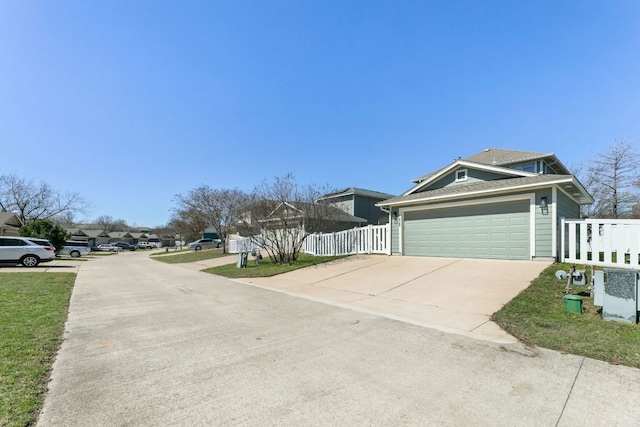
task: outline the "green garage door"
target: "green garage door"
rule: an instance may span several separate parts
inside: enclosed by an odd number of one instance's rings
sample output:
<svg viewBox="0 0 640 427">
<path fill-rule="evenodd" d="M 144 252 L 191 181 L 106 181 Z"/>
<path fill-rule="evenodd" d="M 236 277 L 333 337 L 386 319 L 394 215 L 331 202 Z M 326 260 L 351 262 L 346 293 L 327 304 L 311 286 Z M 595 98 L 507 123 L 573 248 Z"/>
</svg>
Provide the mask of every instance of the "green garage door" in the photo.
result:
<svg viewBox="0 0 640 427">
<path fill-rule="evenodd" d="M 529 201 L 524 200 L 505 203 L 487 204 L 462 207 L 411 211 L 404 213 L 404 226 L 403 243 L 405 255 L 447 257 L 530 260 L 529 228 L 530 226 Z"/>
</svg>

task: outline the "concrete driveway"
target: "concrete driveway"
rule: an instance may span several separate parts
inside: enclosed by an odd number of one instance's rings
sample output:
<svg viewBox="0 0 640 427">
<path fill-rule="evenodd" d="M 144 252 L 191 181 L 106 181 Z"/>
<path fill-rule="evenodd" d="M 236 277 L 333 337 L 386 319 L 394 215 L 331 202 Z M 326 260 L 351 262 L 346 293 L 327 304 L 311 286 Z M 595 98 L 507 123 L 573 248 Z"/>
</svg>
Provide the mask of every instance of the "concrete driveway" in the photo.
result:
<svg viewBox="0 0 640 427">
<path fill-rule="evenodd" d="M 500 342 L 513 342 L 517 341 L 490 320 L 490 316 L 529 285 L 550 263 L 544 262 L 387 256 L 380 255 L 360 255 L 268 278 L 243 279 L 239 281 L 302 297 L 381 315 L 450 332 L 455 332 Z"/>
<path fill-rule="evenodd" d="M 63 343 L 55 361 L 47 396 L 37 426 L 172 426 L 213 425 L 292 426 L 416 425 L 453 426 L 636 426 L 640 415 L 640 370 L 546 350 L 527 348 L 518 343 L 502 344 L 434 330 L 351 309 L 322 304 L 234 282 L 222 277 L 155 261 L 142 254 L 99 258 L 82 264 L 73 291 Z M 373 302 L 367 292 L 379 292 L 378 298 L 403 297 L 402 288 L 455 265 L 486 270 L 453 260 L 406 259 L 383 257 L 361 257 L 288 275 L 292 287 L 294 277 L 314 291 L 356 296 L 349 304 Z M 404 265 L 402 280 L 381 264 Z M 366 276 L 368 284 L 358 279 L 358 271 Z M 350 291 L 338 289 L 352 281 Z"/>
</svg>

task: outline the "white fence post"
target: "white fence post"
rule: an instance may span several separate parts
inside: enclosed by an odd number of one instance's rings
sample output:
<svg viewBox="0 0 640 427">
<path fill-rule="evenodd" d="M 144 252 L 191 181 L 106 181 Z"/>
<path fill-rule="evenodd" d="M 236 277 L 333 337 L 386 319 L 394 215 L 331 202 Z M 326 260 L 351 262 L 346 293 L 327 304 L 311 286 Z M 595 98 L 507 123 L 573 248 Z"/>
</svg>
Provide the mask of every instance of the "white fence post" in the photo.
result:
<svg viewBox="0 0 640 427">
<path fill-rule="evenodd" d="M 640 269 L 640 220 L 634 219 L 621 219 L 617 220 L 607 219 L 562 220 L 560 261 L 570 263 L 579 263 L 597 266 Z"/>
</svg>

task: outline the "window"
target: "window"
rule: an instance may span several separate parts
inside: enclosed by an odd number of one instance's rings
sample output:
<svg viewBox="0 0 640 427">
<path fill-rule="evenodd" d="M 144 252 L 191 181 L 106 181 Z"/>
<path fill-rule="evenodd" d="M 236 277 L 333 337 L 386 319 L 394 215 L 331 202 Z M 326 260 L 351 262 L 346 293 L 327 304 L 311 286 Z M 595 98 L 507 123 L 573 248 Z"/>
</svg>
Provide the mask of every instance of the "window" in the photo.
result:
<svg viewBox="0 0 640 427">
<path fill-rule="evenodd" d="M 455 172 L 455 181 L 457 182 L 466 181 L 468 177 L 467 170 L 468 169 L 460 169 Z"/>
<path fill-rule="evenodd" d="M 534 163 L 530 163 L 528 164 L 523 164 L 514 166 L 513 169 L 519 170 L 527 172 L 536 172 L 536 164 Z"/>
<path fill-rule="evenodd" d="M 84 241 L 66 241 L 64 245 L 67 246 L 78 246 L 89 247 L 88 242 Z"/>
<path fill-rule="evenodd" d="M 4 239 L 0 239 L 0 246 L 8 246 L 12 247 L 17 246 L 29 246 L 30 244 L 24 240 L 12 238 L 2 238 Z"/>
</svg>

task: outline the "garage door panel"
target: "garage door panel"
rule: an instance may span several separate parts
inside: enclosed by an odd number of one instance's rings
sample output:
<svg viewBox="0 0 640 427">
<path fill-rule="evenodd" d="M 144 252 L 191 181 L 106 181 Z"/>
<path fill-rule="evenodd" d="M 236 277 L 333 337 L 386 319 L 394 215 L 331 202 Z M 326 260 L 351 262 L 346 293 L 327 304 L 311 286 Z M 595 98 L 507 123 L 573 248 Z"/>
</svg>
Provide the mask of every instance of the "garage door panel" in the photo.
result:
<svg viewBox="0 0 640 427">
<path fill-rule="evenodd" d="M 509 235 L 510 240 L 514 242 L 524 242 L 528 243 L 529 242 L 528 233 L 520 232 L 521 233 L 513 232 Z"/>
<path fill-rule="evenodd" d="M 499 218 L 492 218 L 490 222 L 491 227 L 508 227 L 509 225 L 509 218 L 506 218 L 503 217 Z"/>
<path fill-rule="evenodd" d="M 478 233 L 474 235 L 474 241 L 476 242 L 480 242 L 484 243 L 489 241 L 490 239 L 490 235 L 487 233 Z"/>
<path fill-rule="evenodd" d="M 497 243 L 504 243 L 506 244 L 509 240 L 509 233 L 505 232 L 495 232 L 491 234 L 491 241 Z"/>
<path fill-rule="evenodd" d="M 485 228 L 490 226 L 490 221 L 487 219 L 482 219 L 478 218 L 473 220 L 473 227 L 476 228 Z"/>
<path fill-rule="evenodd" d="M 406 212 L 404 216 L 403 239 L 404 253 L 408 255 L 512 259 L 529 259 L 529 200 L 513 202 L 463 207 Z"/>
</svg>

